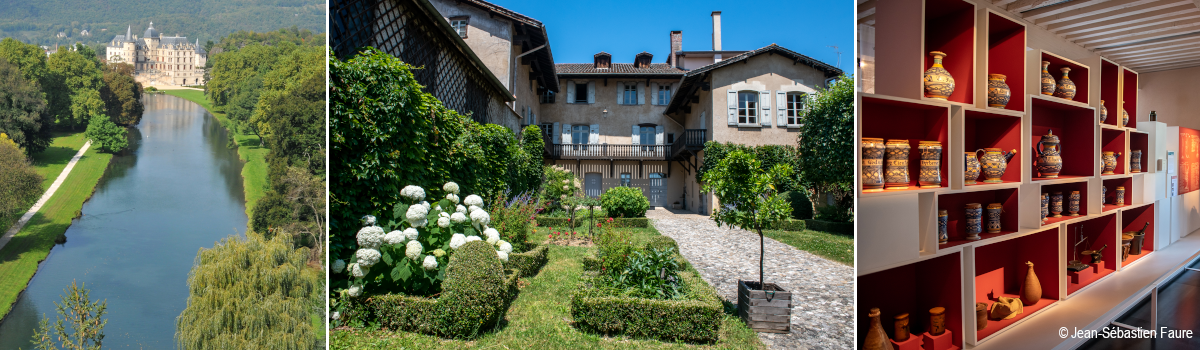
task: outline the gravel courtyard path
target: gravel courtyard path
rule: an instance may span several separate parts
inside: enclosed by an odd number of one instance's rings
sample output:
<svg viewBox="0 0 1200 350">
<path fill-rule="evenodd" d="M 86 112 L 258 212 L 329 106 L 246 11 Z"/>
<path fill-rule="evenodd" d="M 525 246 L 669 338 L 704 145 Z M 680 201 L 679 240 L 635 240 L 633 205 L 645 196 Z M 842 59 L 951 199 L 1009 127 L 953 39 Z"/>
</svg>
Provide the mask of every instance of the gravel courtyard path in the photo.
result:
<svg viewBox="0 0 1200 350">
<path fill-rule="evenodd" d="M 794 294 L 790 334 L 759 333 L 760 338 L 770 349 L 852 349 L 854 342 L 853 320 L 854 268 L 828 260 L 771 239 L 765 238 L 766 259 L 764 273 L 767 282 L 777 284 Z M 706 281 L 727 301 L 737 304 L 737 280 L 758 280 L 759 242 L 757 234 L 744 230 L 719 227 L 705 216 L 693 215 L 674 215 L 662 209 L 646 213 L 661 234 L 671 237 L 677 241 L 682 255 L 687 258 Z"/>
</svg>

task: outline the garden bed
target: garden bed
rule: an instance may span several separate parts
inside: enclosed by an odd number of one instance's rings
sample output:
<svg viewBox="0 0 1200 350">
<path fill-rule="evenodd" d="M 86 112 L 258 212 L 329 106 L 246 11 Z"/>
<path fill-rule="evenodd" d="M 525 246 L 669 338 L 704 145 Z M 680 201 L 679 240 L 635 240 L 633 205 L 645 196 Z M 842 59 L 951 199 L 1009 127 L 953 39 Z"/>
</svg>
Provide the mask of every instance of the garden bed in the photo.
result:
<svg viewBox="0 0 1200 350">
<path fill-rule="evenodd" d="M 819 231 L 853 236 L 854 232 L 854 223 L 821 221 L 822 220 L 809 219 L 811 220 L 805 220 L 806 229 L 815 231 Z"/>
<path fill-rule="evenodd" d="M 608 289 L 597 287 L 593 282 L 599 277 L 595 271 L 583 273 L 578 291 L 572 295 L 571 312 L 578 328 L 608 335 L 619 334 L 634 337 L 642 337 L 668 341 L 679 341 L 709 343 L 718 340 L 723 308 L 723 304 L 711 287 L 690 272 L 680 272 L 687 289 L 686 298 L 679 300 L 660 300 L 612 295 Z"/>
<path fill-rule="evenodd" d="M 650 227 L 649 219 L 643 217 L 641 218 L 614 218 L 614 222 L 618 227 L 627 228 L 645 228 Z M 540 215 L 536 218 L 537 226 L 542 227 L 560 227 L 567 228 L 569 218 L 563 217 L 549 217 Z M 594 225 L 594 221 L 589 220 L 585 217 L 576 216 L 581 223 L 576 225 L 576 231 L 586 231 L 588 225 Z"/>
<path fill-rule="evenodd" d="M 344 298 L 348 318 L 362 324 L 371 324 L 394 331 L 404 331 L 451 338 L 459 338 L 460 334 L 452 334 L 447 331 L 456 328 L 450 324 L 461 320 L 452 316 L 456 306 L 439 299 L 398 294 L 386 294 L 359 299 L 355 298 Z M 504 291 L 504 302 L 500 313 L 491 322 L 503 319 L 508 307 L 518 294 L 518 281 L 523 272 L 518 269 L 505 269 Z M 544 246 L 541 250 L 544 256 Z"/>
</svg>

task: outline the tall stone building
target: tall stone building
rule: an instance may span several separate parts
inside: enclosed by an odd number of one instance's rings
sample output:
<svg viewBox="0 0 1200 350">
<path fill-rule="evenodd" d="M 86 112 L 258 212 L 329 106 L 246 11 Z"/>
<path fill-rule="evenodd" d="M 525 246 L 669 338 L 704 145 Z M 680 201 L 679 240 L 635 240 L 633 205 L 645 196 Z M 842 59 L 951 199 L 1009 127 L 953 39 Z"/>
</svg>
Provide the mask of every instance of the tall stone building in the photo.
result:
<svg viewBox="0 0 1200 350">
<path fill-rule="evenodd" d="M 134 66 L 136 80 L 147 86 L 162 85 L 204 85 L 204 69 L 207 59 L 207 52 L 199 45 L 199 41 L 189 42 L 188 37 L 176 36 L 166 36 L 155 30 L 152 21 L 141 37 L 132 35 L 132 26 L 127 28 L 127 33 L 123 35 L 116 35 L 106 48 L 106 61 L 112 63 L 127 63 Z"/>
</svg>

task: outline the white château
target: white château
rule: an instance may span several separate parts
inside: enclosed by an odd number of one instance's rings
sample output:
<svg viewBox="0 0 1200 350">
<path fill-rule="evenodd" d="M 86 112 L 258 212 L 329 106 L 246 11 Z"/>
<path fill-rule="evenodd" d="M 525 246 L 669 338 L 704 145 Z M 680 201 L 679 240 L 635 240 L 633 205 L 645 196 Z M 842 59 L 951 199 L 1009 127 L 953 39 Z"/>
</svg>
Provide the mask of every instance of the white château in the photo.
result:
<svg viewBox="0 0 1200 350">
<path fill-rule="evenodd" d="M 197 39 L 194 43 L 189 41 L 187 37 L 177 36 L 165 36 L 155 30 L 152 21 L 141 37 L 132 35 L 132 26 L 127 27 L 127 33 L 123 35 L 116 35 L 106 48 L 106 60 L 111 63 L 127 63 L 134 66 L 134 78 L 146 86 L 161 85 L 204 85 L 204 68 L 208 55 Z"/>
</svg>

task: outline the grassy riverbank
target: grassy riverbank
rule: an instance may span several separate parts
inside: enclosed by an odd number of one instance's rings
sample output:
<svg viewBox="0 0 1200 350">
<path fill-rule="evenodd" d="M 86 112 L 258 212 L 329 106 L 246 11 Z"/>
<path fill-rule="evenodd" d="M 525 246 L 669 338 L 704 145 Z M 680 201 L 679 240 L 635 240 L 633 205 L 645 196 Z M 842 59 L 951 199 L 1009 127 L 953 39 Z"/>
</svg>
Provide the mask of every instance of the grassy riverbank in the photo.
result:
<svg viewBox="0 0 1200 350">
<path fill-rule="evenodd" d="M 259 138 L 254 135 L 239 133 L 224 113 L 216 113 L 206 98 L 203 91 L 195 90 L 163 90 L 166 94 L 183 98 L 198 104 L 213 114 L 232 135 L 238 146 L 238 154 L 244 163 L 242 173 L 244 184 L 244 192 L 246 200 L 246 213 L 250 218 L 255 204 L 263 196 L 268 188 L 267 177 L 267 165 L 265 159 L 268 149 L 261 145 Z"/>
<path fill-rule="evenodd" d="M 24 290 L 38 268 L 38 263 L 45 259 L 54 244 L 54 238 L 64 233 L 74 218 L 78 216 L 84 202 L 89 198 L 112 158 L 110 154 L 98 153 L 95 147 L 91 147 L 80 159 L 66 179 L 51 198 L 27 224 L 0 251 L 0 315 L 6 315 L 22 290 Z M 33 163 L 36 171 L 44 177 L 43 190 L 48 189 L 65 167 L 86 141 L 81 131 L 76 133 L 64 133 L 56 134 L 52 143 L 47 150 L 34 156 Z"/>
</svg>

